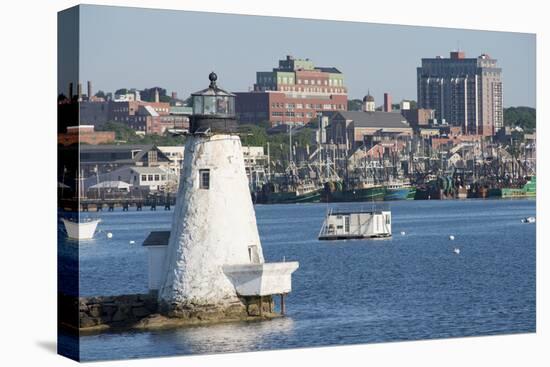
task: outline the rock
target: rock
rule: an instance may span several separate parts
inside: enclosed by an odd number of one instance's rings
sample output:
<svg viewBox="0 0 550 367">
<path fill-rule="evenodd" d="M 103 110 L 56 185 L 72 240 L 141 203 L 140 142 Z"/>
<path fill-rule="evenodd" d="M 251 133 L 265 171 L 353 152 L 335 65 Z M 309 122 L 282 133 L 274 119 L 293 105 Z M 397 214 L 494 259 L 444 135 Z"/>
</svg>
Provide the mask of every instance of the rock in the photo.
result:
<svg viewBox="0 0 550 367">
<path fill-rule="evenodd" d="M 91 327 L 95 326 L 99 324 L 99 319 L 95 318 L 87 317 L 89 316 L 85 316 L 80 318 L 80 328 L 84 328 Z"/>
<path fill-rule="evenodd" d="M 100 317 L 101 315 L 101 305 L 97 304 L 94 304 L 88 307 L 89 309 L 88 314 L 92 316 L 93 317 Z"/>
<path fill-rule="evenodd" d="M 119 322 L 128 320 L 128 315 L 124 311 L 119 308 L 115 313 L 112 318 L 112 321 L 115 322 Z"/>
<path fill-rule="evenodd" d="M 137 318 L 142 318 L 147 316 L 151 314 L 151 313 L 147 308 L 143 307 L 137 307 L 132 309 L 132 314 Z"/>
</svg>

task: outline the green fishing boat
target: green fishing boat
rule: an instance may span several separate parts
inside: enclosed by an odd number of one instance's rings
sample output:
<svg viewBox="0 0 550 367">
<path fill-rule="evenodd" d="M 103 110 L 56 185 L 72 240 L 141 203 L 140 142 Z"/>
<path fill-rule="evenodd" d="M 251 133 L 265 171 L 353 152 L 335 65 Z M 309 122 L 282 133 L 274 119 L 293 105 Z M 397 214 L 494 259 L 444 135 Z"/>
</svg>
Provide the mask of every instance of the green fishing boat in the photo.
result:
<svg viewBox="0 0 550 367">
<path fill-rule="evenodd" d="M 256 203 L 263 204 L 281 204 L 304 203 L 320 202 L 320 199 L 322 189 L 312 184 L 297 185 L 296 187 L 289 187 L 283 190 L 280 186 L 269 183 L 264 186 L 262 191 L 257 198 Z"/>
<path fill-rule="evenodd" d="M 521 188 L 501 188 L 501 198 L 517 198 L 532 197 L 536 197 L 536 176 L 534 176 Z"/>
<path fill-rule="evenodd" d="M 378 185 L 359 187 L 347 189 L 343 188 L 341 182 L 334 183 L 330 182 L 325 184 L 325 188 L 321 193 L 321 202 L 354 202 L 377 201 L 383 201 L 386 191 L 384 186 Z"/>
</svg>

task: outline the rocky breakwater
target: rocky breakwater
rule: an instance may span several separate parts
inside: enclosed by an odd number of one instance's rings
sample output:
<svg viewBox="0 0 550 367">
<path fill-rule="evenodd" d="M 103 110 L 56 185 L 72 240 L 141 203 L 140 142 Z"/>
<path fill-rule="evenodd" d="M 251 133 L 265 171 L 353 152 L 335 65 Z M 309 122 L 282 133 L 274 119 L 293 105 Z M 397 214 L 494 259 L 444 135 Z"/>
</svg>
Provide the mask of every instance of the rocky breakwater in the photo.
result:
<svg viewBox="0 0 550 367">
<path fill-rule="evenodd" d="M 83 332 L 94 333 L 114 329 L 156 329 L 225 322 L 250 321 L 270 319 L 281 315 L 274 310 L 275 306 L 272 297 L 243 297 L 240 301 L 222 308 L 215 305 L 199 305 L 189 304 L 184 307 L 159 307 L 156 294 L 133 294 L 131 295 L 84 297 L 78 299 L 79 318 L 78 323 L 78 331 Z"/>
<path fill-rule="evenodd" d="M 156 313 L 158 308 L 158 304 L 155 296 L 147 294 L 134 294 L 130 295 L 106 296 L 79 298 L 78 304 L 79 310 L 79 329 L 82 331 L 91 331 L 102 330 L 110 328 L 125 328 L 132 327 L 142 319 Z"/>
</svg>

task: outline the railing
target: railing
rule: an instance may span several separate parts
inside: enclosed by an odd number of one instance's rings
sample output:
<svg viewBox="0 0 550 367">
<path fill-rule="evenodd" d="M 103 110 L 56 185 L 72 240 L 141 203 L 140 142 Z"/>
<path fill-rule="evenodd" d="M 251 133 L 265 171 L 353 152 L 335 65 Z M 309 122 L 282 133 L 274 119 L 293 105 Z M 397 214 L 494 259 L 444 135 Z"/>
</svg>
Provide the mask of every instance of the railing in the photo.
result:
<svg viewBox="0 0 550 367">
<path fill-rule="evenodd" d="M 339 215 L 359 213 L 367 213 L 385 211 L 389 211 L 390 207 L 388 203 L 375 203 L 362 203 L 366 205 L 356 208 L 332 208 L 327 212 L 327 216 L 332 215 Z"/>
</svg>

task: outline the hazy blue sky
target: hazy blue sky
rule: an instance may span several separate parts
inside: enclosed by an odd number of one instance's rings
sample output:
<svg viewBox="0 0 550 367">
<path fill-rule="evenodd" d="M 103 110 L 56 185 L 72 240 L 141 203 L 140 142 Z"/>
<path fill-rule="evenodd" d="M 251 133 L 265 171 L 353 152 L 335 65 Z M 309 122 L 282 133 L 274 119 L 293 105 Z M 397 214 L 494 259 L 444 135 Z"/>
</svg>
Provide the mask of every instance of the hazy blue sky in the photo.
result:
<svg viewBox="0 0 550 367">
<path fill-rule="evenodd" d="M 81 40 L 80 77 L 84 87 L 87 80 L 92 80 L 94 90 L 113 91 L 122 87 L 143 89 L 147 87 L 160 86 L 166 88 L 168 93 L 175 90 L 182 99 L 208 85 L 208 72 L 215 70 L 218 75 L 218 84 L 231 91 L 246 91 L 255 83 L 255 71 L 270 71 L 287 54 L 300 58 L 310 58 L 318 66 L 334 66 L 344 73 L 350 98 L 362 98 L 369 88 L 378 105 L 382 103 L 384 91 L 391 93 L 395 102 L 404 99 L 416 99 L 416 69 L 422 57 L 446 56 L 459 45 L 469 58 L 486 53 L 497 59 L 503 73 L 504 106 L 535 106 L 535 36 L 531 34 L 372 24 L 366 23 L 251 16 L 86 5 L 82 7 L 80 29 Z"/>
</svg>

